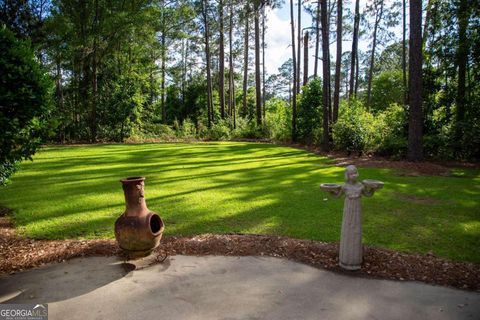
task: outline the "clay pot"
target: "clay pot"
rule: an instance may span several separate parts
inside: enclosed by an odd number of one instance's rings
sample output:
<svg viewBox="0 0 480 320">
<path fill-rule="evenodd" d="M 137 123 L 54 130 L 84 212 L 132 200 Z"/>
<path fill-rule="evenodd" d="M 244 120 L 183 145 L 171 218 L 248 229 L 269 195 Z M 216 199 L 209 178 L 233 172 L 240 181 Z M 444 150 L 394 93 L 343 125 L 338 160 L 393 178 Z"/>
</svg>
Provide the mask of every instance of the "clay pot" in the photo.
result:
<svg viewBox="0 0 480 320">
<path fill-rule="evenodd" d="M 124 192 L 126 204 L 126 211 L 115 221 L 115 237 L 120 247 L 127 253 L 130 258 L 142 257 L 148 255 L 159 245 L 162 234 L 164 230 L 164 224 L 159 215 L 149 210 L 146 205 L 144 194 L 144 177 L 130 177 L 125 179 L 121 180 Z"/>
</svg>

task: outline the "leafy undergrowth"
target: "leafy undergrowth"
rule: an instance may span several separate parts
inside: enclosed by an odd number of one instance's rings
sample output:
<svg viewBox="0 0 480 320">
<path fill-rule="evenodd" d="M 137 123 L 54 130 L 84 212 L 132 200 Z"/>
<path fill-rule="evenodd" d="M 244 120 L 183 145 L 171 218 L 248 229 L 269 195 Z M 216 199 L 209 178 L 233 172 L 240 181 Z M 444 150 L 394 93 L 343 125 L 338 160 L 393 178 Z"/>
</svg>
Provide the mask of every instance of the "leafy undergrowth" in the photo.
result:
<svg viewBox="0 0 480 320">
<path fill-rule="evenodd" d="M 113 239 L 113 222 L 124 210 L 123 194 L 119 180 L 128 176 L 146 176 L 146 203 L 151 210 L 159 213 L 165 221 L 167 236 L 186 236 L 208 233 L 242 233 L 267 234 L 330 242 L 339 241 L 343 200 L 331 198 L 320 191 L 319 184 L 323 182 L 343 182 L 343 168 L 334 164 L 333 160 L 301 150 L 267 144 L 225 142 L 221 143 L 115 145 L 47 147 L 36 155 L 33 162 L 24 162 L 10 185 L 0 190 L 0 204 L 14 210 L 14 222 L 20 235 L 38 239 Z M 429 253 L 455 260 L 480 262 L 480 170 L 455 168 L 449 176 L 408 175 L 393 169 L 365 167 L 360 169 L 361 178 L 385 180 L 385 187 L 370 198 L 363 199 L 363 231 L 365 245 L 412 252 Z"/>
</svg>

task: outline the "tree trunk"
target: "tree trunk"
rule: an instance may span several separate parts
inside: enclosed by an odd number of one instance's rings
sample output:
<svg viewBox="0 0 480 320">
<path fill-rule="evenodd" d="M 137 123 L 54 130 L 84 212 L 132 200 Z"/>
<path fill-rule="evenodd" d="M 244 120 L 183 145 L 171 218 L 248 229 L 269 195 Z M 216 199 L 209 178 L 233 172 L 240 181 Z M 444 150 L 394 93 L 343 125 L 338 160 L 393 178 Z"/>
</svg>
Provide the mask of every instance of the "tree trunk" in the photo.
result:
<svg viewBox="0 0 480 320">
<path fill-rule="evenodd" d="M 293 108 L 292 103 L 292 86 L 290 82 L 288 85 L 288 94 L 289 94 L 288 98 L 289 106 Z"/>
<path fill-rule="evenodd" d="M 328 15 L 327 6 L 327 0 L 321 0 L 321 15 L 322 37 L 322 58 L 323 66 L 322 64 L 323 72 L 323 139 L 323 146 L 325 151 L 329 151 L 331 138 L 330 131 L 330 96 L 330 63 L 329 40 Z"/>
<path fill-rule="evenodd" d="M 265 57 L 265 51 L 266 47 L 265 38 L 266 27 L 265 24 L 266 20 L 265 11 L 265 6 L 263 6 L 262 11 L 262 103 L 263 119 L 265 119 L 266 107 L 266 93 L 265 80 L 266 76 Z"/>
<path fill-rule="evenodd" d="M 152 105 L 153 105 L 155 97 L 154 85 L 155 81 L 154 75 L 155 67 L 153 64 L 149 69 L 149 92 L 150 92 L 149 96 L 149 100 L 148 103 L 150 109 Z M 150 52 L 150 56 L 149 58 L 153 61 L 155 61 L 155 55 L 154 50 L 153 48 Z M 183 60 L 183 50 L 182 52 L 182 62 Z"/>
<path fill-rule="evenodd" d="M 160 25 L 161 32 L 160 41 L 160 53 L 161 57 L 160 76 L 160 100 L 161 118 L 161 122 L 165 125 L 167 121 L 166 116 L 165 93 L 165 80 L 166 70 L 165 72 L 166 66 L 166 41 L 165 28 L 164 9 L 165 5 L 163 0 L 161 0 L 160 4 L 162 8 L 161 12 Z"/>
<path fill-rule="evenodd" d="M 406 107 L 408 104 L 408 95 L 407 80 L 406 59 L 406 0 L 403 0 L 402 7 L 403 5 L 403 30 L 402 55 L 402 65 L 403 77 L 404 97 L 404 106 Z"/>
<path fill-rule="evenodd" d="M 262 104 L 261 85 L 261 81 L 260 58 L 260 28 L 259 15 L 260 13 L 259 0 L 255 1 L 254 17 L 255 33 L 255 78 L 256 100 L 256 120 L 257 126 L 261 126 L 262 122 Z"/>
<path fill-rule="evenodd" d="M 89 88 L 90 84 L 90 63 L 88 59 L 87 47 L 90 45 L 87 42 L 87 30 L 88 18 L 86 12 L 86 3 L 82 2 L 81 4 L 80 17 L 81 24 L 80 25 L 80 35 L 81 43 L 78 54 L 79 54 L 79 82 L 78 80 L 79 88 L 79 104 L 77 109 L 76 130 L 78 139 L 86 139 L 80 131 L 80 126 L 83 115 L 83 110 L 89 110 L 90 92 Z"/>
<path fill-rule="evenodd" d="M 223 10 L 223 0 L 219 0 L 219 17 L 220 23 L 219 30 L 220 34 L 219 45 L 219 96 L 220 104 L 220 110 L 222 119 L 225 119 L 225 66 L 224 59 L 225 61 L 224 46 L 224 33 Z"/>
<path fill-rule="evenodd" d="M 422 47 L 425 48 L 426 41 L 427 37 L 428 27 L 430 23 L 431 9 L 433 2 L 432 0 L 428 0 L 426 10 L 425 16 L 425 20 L 422 38 Z"/>
<path fill-rule="evenodd" d="M 297 73 L 297 79 L 296 77 L 297 85 L 296 83 L 297 94 L 300 93 L 301 84 L 300 80 L 301 60 L 301 56 L 302 36 L 302 29 L 301 18 L 302 0 L 298 0 L 298 23 L 297 36 L 298 40 L 297 53 L 297 69 L 296 67 Z"/>
<path fill-rule="evenodd" d="M 94 38 L 92 58 L 92 91 L 91 114 L 90 120 L 91 136 L 91 141 L 92 143 L 96 142 L 97 136 L 97 114 L 98 94 L 97 61 L 98 41 L 97 43 L 98 31 L 98 18 L 99 13 L 98 0 L 95 0 L 95 5 L 94 30 Z"/>
<path fill-rule="evenodd" d="M 244 63 L 243 86 L 243 105 L 242 105 L 244 113 L 246 116 L 248 113 L 247 101 L 248 71 L 248 62 L 249 40 L 249 5 L 247 0 L 245 3 L 245 24 L 244 47 Z"/>
<path fill-rule="evenodd" d="M 165 124 L 167 123 L 167 121 L 165 95 L 165 86 L 166 64 L 166 47 L 165 49 L 166 43 L 165 34 L 166 33 L 162 32 L 161 39 L 161 101 L 162 123 Z"/>
<path fill-rule="evenodd" d="M 335 74 L 335 90 L 334 95 L 333 114 L 332 123 L 335 123 L 337 121 L 339 109 L 340 86 L 341 76 L 341 68 L 342 46 L 342 24 L 343 16 L 342 1 L 337 1 L 337 40 Z"/>
<path fill-rule="evenodd" d="M 465 119 L 466 97 L 466 73 L 468 57 L 468 49 L 467 30 L 469 17 L 468 10 L 468 0 L 460 0 L 457 13 L 459 36 L 457 54 L 458 73 L 457 96 L 456 125 L 456 134 L 455 134 L 457 143 L 456 145 L 457 157 L 461 149 L 461 143 L 463 135 L 463 123 Z"/>
<path fill-rule="evenodd" d="M 373 38 L 371 54 L 368 80 L 367 95 L 367 106 L 368 110 L 370 108 L 371 94 L 371 88 L 373 75 L 373 71 L 375 58 L 375 53 L 377 41 L 377 35 L 378 27 L 383 15 L 384 1 L 382 0 L 378 5 L 378 2 L 375 6 L 376 13 L 375 18 L 375 20 Z M 381 6 L 378 10 L 377 6 L 379 5 Z"/>
<path fill-rule="evenodd" d="M 209 35 L 208 12 L 208 0 L 204 0 L 203 5 L 203 14 L 205 30 L 205 47 L 207 79 L 207 105 L 208 125 L 209 129 L 211 126 L 213 121 L 212 90 L 211 67 L 210 56 Z"/>
<path fill-rule="evenodd" d="M 410 100 L 409 117 L 408 146 L 408 152 L 407 156 L 409 161 L 419 161 L 423 159 L 422 132 L 423 123 L 422 100 L 422 6 L 421 1 L 410 1 L 410 30 L 409 53 L 409 88 L 410 93 L 409 100 Z"/>
<path fill-rule="evenodd" d="M 359 85 L 359 62 L 358 49 L 356 52 L 355 69 L 355 82 L 354 93 L 354 97 L 357 98 L 358 89 Z"/>
<path fill-rule="evenodd" d="M 308 53 L 309 36 L 309 32 L 307 31 L 305 32 L 304 41 L 304 63 L 303 82 L 303 86 L 307 85 L 308 81 L 308 63 L 309 58 Z"/>
<path fill-rule="evenodd" d="M 233 75 L 234 77 L 233 68 L 233 46 L 232 42 L 233 30 L 233 14 L 232 9 L 233 5 L 231 1 L 230 0 L 229 9 L 229 83 L 228 90 L 229 94 L 228 107 L 228 113 L 230 118 L 232 118 L 233 114 L 233 104 L 234 100 L 233 91 Z"/>
<path fill-rule="evenodd" d="M 232 77 L 232 105 L 233 123 L 233 128 L 236 129 L 236 115 L 237 117 L 236 108 L 235 91 L 235 87 L 234 80 Z"/>
<path fill-rule="evenodd" d="M 352 44 L 351 59 L 350 82 L 349 87 L 350 87 L 349 92 L 349 99 L 354 95 L 354 92 L 356 97 L 355 85 L 356 73 L 356 68 L 358 56 L 358 46 L 359 24 L 360 19 L 359 6 L 359 0 L 356 0 L 355 5 L 354 27 L 353 34 Z M 357 75 L 358 77 L 358 72 Z"/>
<path fill-rule="evenodd" d="M 184 118 L 188 117 L 188 112 L 186 102 L 186 96 L 187 76 L 187 72 L 188 56 L 189 40 L 185 38 L 184 51 L 183 63 L 182 74 L 182 101 L 184 109 Z"/>
<path fill-rule="evenodd" d="M 293 78 L 292 99 L 291 97 L 292 103 L 292 139 L 295 143 L 296 140 L 297 128 L 296 117 L 297 119 L 297 106 L 296 102 L 297 86 L 297 78 L 296 61 L 295 38 L 295 32 L 294 17 L 293 0 L 290 0 L 290 8 L 291 24 L 292 54 L 293 74 Z"/>
<path fill-rule="evenodd" d="M 80 99 L 81 91 L 81 80 L 80 82 L 81 74 L 81 63 L 77 57 L 74 57 L 73 62 L 73 86 L 74 90 L 73 97 L 73 108 L 72 119 L 74 124 L 73 129 L 72 136 L 74 140 L 79 140 L 78 130 L 79 126 L 79 117 L 80 117 L 79 113 L 81 98 Z"/>
<path fill-rule="evenodd" d="M 230 86 L 229 91 L 229 97 L 231 105 L 230 115 L 233 119 L 233 128 L 236 129 L 236 112 L 235 89 L 234 74 L 235 76 L 234 67 L 233 42 L 233 3 L 231 0 L 230 4 L 229 19 L 229 65 L 230 63 L 229 70 L 230 68 L 229 75 L 229 82 Z"/>
<path fill-rule="evenodd" d="M 318 74 L 318 67 L 319 53 L 320 33 L 320 25 L 319 27 L 320 21 L 320 0 L 319 0 L 317 4 L 316 19 L 316 33 L 315 52 L 314 71 L 314 78 L 317 78 Z"/>
<path fill-rule="evenodd" d="M 58 107 L 63 116 L 64 114 L 65 116 L 64 98 L 62 84 L 62 75 L 61 70 L 60 61 L 57 61 L 56 66 L 57 71 L 56 78 L 56 95 L 58 103 Z M 61 143 L 65 143 L 65 121 L 63 118 L 61 123 L 60 130 L 60 141 Z"/>
</svg>

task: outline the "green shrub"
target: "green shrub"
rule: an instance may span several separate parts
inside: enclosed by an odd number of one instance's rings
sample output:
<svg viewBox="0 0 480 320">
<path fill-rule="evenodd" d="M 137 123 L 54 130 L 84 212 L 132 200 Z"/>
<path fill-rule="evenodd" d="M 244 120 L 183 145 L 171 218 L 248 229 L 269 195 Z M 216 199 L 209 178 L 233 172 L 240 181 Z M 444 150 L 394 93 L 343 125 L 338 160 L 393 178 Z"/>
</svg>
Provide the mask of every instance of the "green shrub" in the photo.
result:
<svg viewBox="0 0 480 320">
<path fill-rule="evenodd" d="M 49 127 L 53 122 L 49 119 L 53 104 L 52 95 L 53 83 L 36 59 L 29 43 L 16 39 L 13 33 L 4 27 L 0 26 L 0 126 L 1 130 L 0 137 L 0 184 L 5 183 L 8 178 L 15 170 L 15 162 L 31 158 L 43 140 L 49 133 Z"/>
<path fill-rule="evenodd" d="M 191 118 L 186 118 L 183 122 L 181 126 L 180 125 L 178 130 L 177 128 L 177 136 L 181 138 L 195 138 L 196 136 L 196 129 L 195 124 L 189 119 Z"/>
<path fill-rule="evenodd" d="M 207 124 L 200 120 L 197 123 L 197 137 L 200 139 L 206 139 L 208 136 L 208 128 Z"/>
<path fill-rule="evenodd" d="M 471 103 L 466 109 L 463 121 L 459 122 L 453 122 L 451 135 L 452 137 L 452 144 L 451 142 L 452 153 L 457 159 L 461 159 L 477 161 L 480 160 L 480 93 L 476 95 L 472 94 Z M 460 139 L 457 138 L 459 135 Z"/>
<path fill-rule="evenodd" d="M 163 137 L 170 138 L 175 136 L 175 131 L 169 126 L 165 124 L 145 124 L 144 123 L 143 132 L 147 134 L 152 135 L 159 137 Z"/>
<path fill-rule="evenodd" d="M 338 120 L 333 126 L 333 136 L 334 148 L 338 150 L 343 150 L 349 153 L 355 152 L 362 153 L 372 144 L 373 122 L 373 116 L 365 110 L 366 109 L 360 101 L 351 101 L 349 102 L 343 102 L 340 108 L 340 112 Z"/>
<path fill-rule="evenodd" d="M 262 128 L 258 128 L 254 120 L 249 120 L 246 118 L 242 117 L 238 117 L 236 123 L 236 128 L 232 133 L 232 137 L 236 139 L 259 139 L 264 137 L 263 133 Z"/>
<path fill-rule="evenodd" d="M 297 139 L 302 142 L 309 144 L 318 143 L 316 135 L 321 130 L 322 122 L 322 82 L 319 78 L 312 80 L 305 86 L 303 88 L 298 100 L 297 129 Z"/>
<path fill-rule="evenodd" d="M 211 128 L 208 130 L 208 134 L 207 136 L 208 140 L 212 140 L 216 141 L 223 140 L 228 140 L 230 137 L 230 132 L 231 130 L 227 121 L 225 120 L 219 120 L 218 122 L 213 124 Z"/>
<path fill-rule="evenodd" d="M 406 155 L 407 147 L 407 118 L 405 110 L 400 104 L 392 103 L 385 111 L 378 113 L 375 117 L 376 131 L 375 136 L 378 138 L 372 149 L 376 154 L 385 155 L 398 157 L 402 157 Z"/>
<path fill-rule="evenodd" d="M 406 115 L 404 108 L 396 103 L 391 104 L 388 108 L 375 114 L 369 113 L 361 102 L 355 100 L 348 102 L 342 102 L 339 118 L 337 122 L 333 127 L 333 137 L 335 150 L 344 150 L 350 153 L 354 152 L 363 153 L 373 153 L 388 156 L 393 156 L 397 157 L 405 155 L 407 146 Z"/>
<path fill-rule="evenodd" d="M 463 159 L 472 160 L 476 161 L 480 160 L 480 112 L 475 115 L 477 116 L 465 117 L 468 119 L 461 124 L 463 130 L 462 139 L 459 143 L 460 143 L 462 152 L 459 156 Z M 478 109 L 478 105 L 474 107 Z"/>
<path fill-rule="evenodd" d="M 125 141 L 127 143 L 132 143 L 152 141 L 173 141 L 177 140 L 176 133 L 170 126 L 164 124 L 152 123 L 143 123 L 140 128 L 135 128 L 132 133 Z"/>
<path fill-rule="evenodd" d="M 285 142 L 291 140 L 291 108 L 288 107 L 285 101 L 277 98 L 267 100 L 266 107 L 266 112 L 263 131 L 269 139 Z"/>
<path fill-rule="evenodd" d="M 471 117 L 469 117 L 461 124 L 453 121 L 443 125 L 439 125 L 435 131 L 429 132 L 425 135 L 423 140 L 424 144 L 424 152 L 427 157 L 445 160 L 452 159 L 460 159 L 478 161 L 480 158 L 480 117 L 476 116 L 472 112 Z M 456 137 L 456 132 L 457 126 L 461 126 L 461 137 L 459 141 Z"/>
<path fill-rule="evenodd" d="M 446 125 L 440 128 L 439 127 L 439 132 L 432 133 L 428 133 L 423 137 L 423 141 L 424 153 L 427 158 L 438 158 L 444 160 L 454 159 L 453 138 L 454 133 L 452 125 Z"/>
<path fill-rule="evenodd" d="M 9 178 L 18 168 L 18 164 L 17 162 L 13 163 L 7 162 L 2 163 L 4 164 L 0 164 L 0 185 L 5 185 L 9 182 Z"/>
</svg>

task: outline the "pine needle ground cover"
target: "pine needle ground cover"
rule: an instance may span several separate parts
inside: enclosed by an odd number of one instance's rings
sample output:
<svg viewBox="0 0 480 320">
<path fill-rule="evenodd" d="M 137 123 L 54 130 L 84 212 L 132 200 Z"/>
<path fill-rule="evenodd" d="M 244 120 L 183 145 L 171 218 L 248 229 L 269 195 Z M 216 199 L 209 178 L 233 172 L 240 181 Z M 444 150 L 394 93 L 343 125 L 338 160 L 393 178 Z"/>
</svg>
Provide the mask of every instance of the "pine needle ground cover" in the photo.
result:
<svg viewBox="0 0 480 320">
<path fill-rule="evenodd" d="M 269 234 L 332 242 L 339 241 L 343 200 L 329 197 L 318 188 L 321 182 L 341 183 L 344 179 L 344 169 L 333 164 L 332 160 L 301 150 L 267 144 L 226 142 L 222 143 L 110 145 L 44 147 L 34 158 L 34 162 L 24 162 L 8 186 L 0 189 L 0 205 L 13 209 L 15 224 L 20 235 L 40 239 L 72 239 L 113 238 L 113 223 L 124 210 L 124 199 L 119 179 L 130 176 L 146 176 L 145 193 L 148 207 L 162 216 L 166 225 L 166 235 L 190 235 L 208 233 L 242 233 Z M 450 176 L 411 176 L 400 174 L 394 169 L 360 168 L 360 178 L 380 179 L 386 186 L 371 198 L 363 198 L 363 235 L 365 244 L 405 251 L 426 253 L 430 252 L 450 259 L 480 262 L 480 169 L 452 169 Z"/>
</svg>

